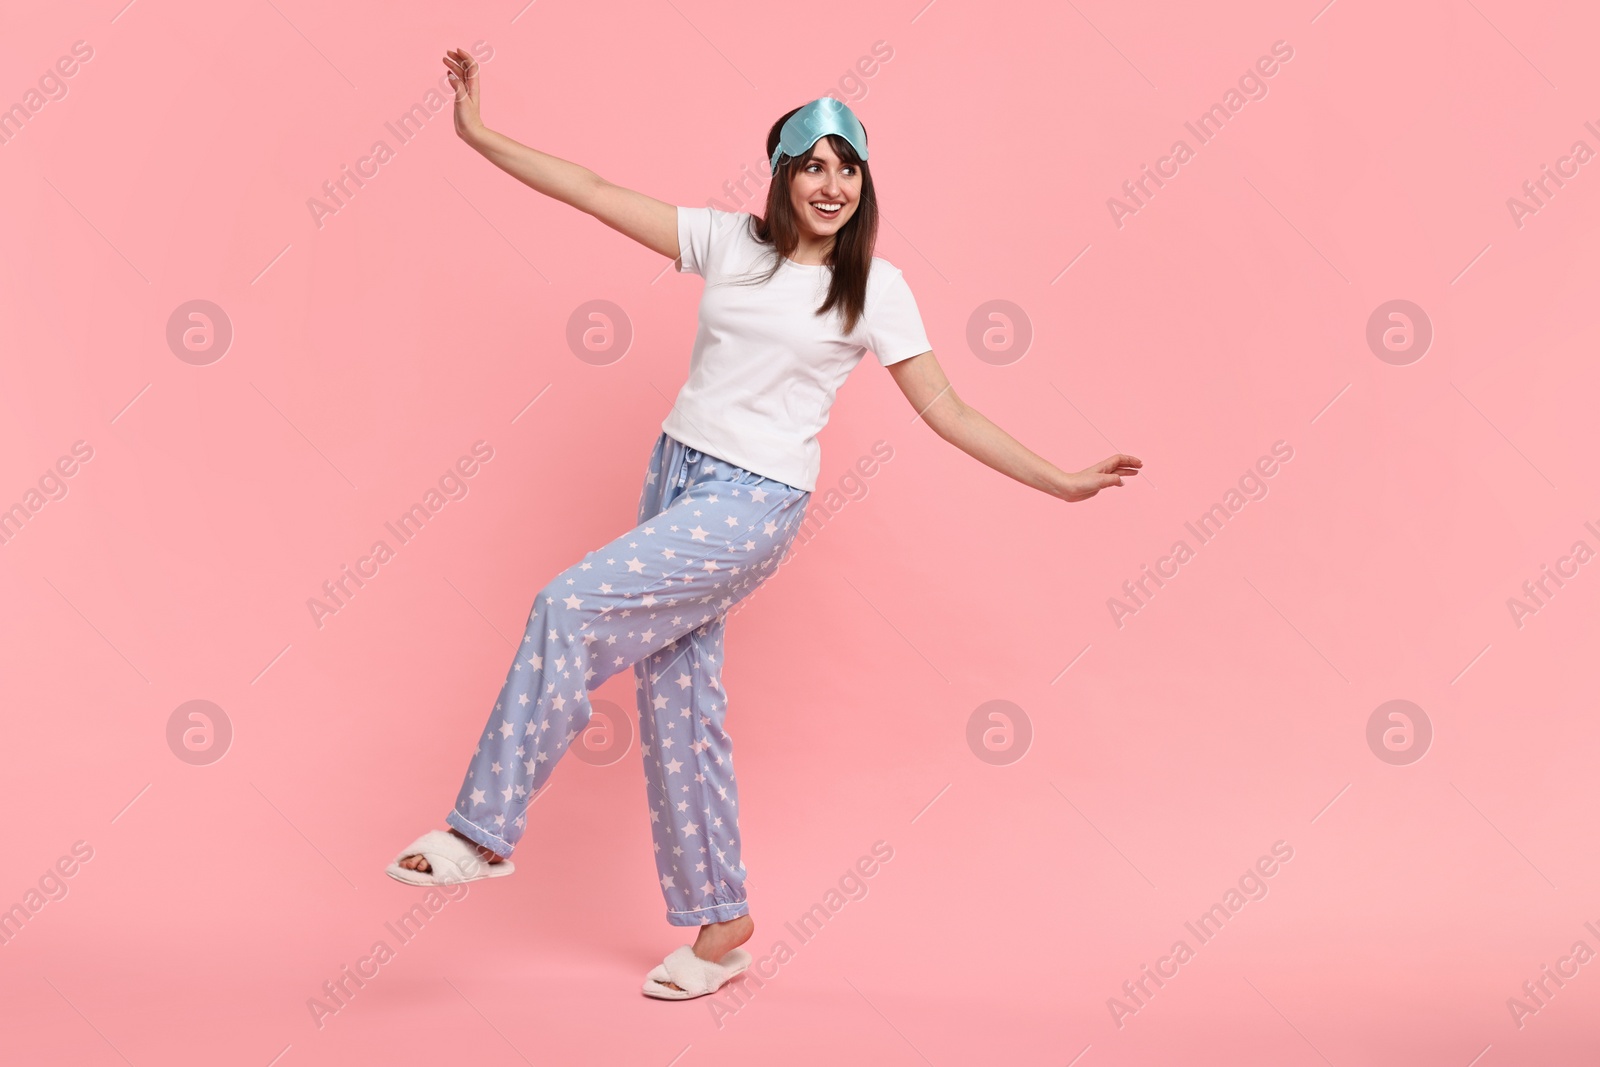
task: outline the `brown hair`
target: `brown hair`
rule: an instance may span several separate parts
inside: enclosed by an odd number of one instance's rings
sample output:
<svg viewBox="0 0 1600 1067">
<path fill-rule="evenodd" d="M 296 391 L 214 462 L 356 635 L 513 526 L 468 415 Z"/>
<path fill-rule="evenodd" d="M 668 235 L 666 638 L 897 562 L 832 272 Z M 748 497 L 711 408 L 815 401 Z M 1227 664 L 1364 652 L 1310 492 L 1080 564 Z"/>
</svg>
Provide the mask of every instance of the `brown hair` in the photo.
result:
<svg viewBox="0 0 1600 1067">
<path fill-rule="evenodd" d="M 828 295 L 816 313 L 822 315 L 837 307 L 844 320 L 844 334 L 852 333 L 864 312 L 866 287 L 876 240 L 879 216 L 870 168 L 843 137 L 830 134 L 825 138 L 841 161 L 857 167 L 862 178 L 858 204 L 851 218 L 836 232 L 828 263 L 832 268 Z M 782 157 L 768 190 L 765 215 L 751 221 L 752 234 L 759 243 L 770 245 L 774 256 L 769 271 L 751 283 L 764 283 L 772 278 L 784 261 L 799 246 L 799 230 L 790 199 L 790 185 L 794 174 L 802 172 L 816 152 L 815 144 L 797 157 Z M 771 127 L 767 140 L 767 159 L 777 150 L 782 124 L 800 108 L 796 108 L 780 117 Z"/>
</svg>

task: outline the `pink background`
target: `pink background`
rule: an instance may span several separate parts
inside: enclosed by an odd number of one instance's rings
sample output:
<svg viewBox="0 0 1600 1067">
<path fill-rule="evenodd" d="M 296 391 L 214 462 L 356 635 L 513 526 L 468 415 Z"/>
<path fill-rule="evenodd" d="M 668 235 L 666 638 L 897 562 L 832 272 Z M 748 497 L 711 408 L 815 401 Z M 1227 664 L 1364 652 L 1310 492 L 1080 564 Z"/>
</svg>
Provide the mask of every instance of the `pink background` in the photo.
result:
<svg viewBox="0 0 1600 1067">
<path fill-rule="evenodd" d="M 481 1062 L 1432 1065 L 1571 1063 L 1599 1052 L 1600 962 L 1590 962 L 1519 1028 L 1506 1002 L 1600 923 L 1594 650 L 1600 567 L 1591 561 L 1519 628 L 1506 602 L 1600 523 L 1594 407 L 1600 163 L 1589 163 L 1519 228 L 1506 202 L 1600 123 L 1593 12 L 1578 3 L 961 4 L 871 3 L 831 9 L 679 0 L 630 4 L 134 3 L 19 6 L 0 35 L 0 105 L 18 101 L 81 39 L 94 54 L 0 151 L 8 224 L 0 298 L 0 505 L 10 507 L 81 439 L 94 454 L 0 551 L 4 741 L 0 907 L 19 902 L 78 840 L 94 854 L 0 951 L 0 1003 L 9 1063 L 342 1064 L 481 1056 Z M 441 75 L 443 50 L 483 40 L 487 124 L 671 203 L 740 207 L 721 187 L 757 164 L 772 120 L 834 87 L 866 121 L 885 224 L 877 252 L 906 271 L 942 363 L 964 399 L 1067 470 L 1121 450 L 1143 457 L 1147 477 L 1070 506 L 972 463 L 917 423 L 886 372 L 866 359 L 834 409 L 817 497 L 882 439 L 895 454 L 731 625 L 729 673 L 758 957 L 786 939 L 796 954 L 734 1013 L 641 997 L 643 973 L 691 932 L 663 922 L 635 749 L 607 767 L 566 760 L 538 806 L 513 878 L 471 886 L 319 1028 L 306 1004 L 422 896 L 381 873 L 398 849 L 447 811 L 536 589 L 556 571 L 632 524 L 645 459 L 685 368 L 701 283 L 592 219 L 529 191 L 458 141 L 445 108 L 404 146 L 385 129 Z M 495 458 L 336 615 L 315 626 L 305 604 L 480 439 Z M 1280 439 L 1294 457 L 1121 628 L 1106 603 L 1157 560 Z M 168 317 L 195 298 L 221 306 L 235 334 L 222 359 L 193 366 L 167 346 Z M 222 760 L 191 766 L 168 748 L 167 721 L 188 700 L 214 701 L 234 730 Z M 1422 759 L 1391 766 L 1367 746 L 1368 717 L 1394 698 L 1415 702 L 1434 730 Z M 1364 339 L 1374 309 L 1400 298 L 1424 309 L 1434 340 L 1407 366 L 1380 360 Z M 591 299 L 619 304 L 634 333 L 625 356 L 594 366 L 567 345 L 568 317 Z M 1021 707 L 1033 736 L 1021 760 L 985 763 L 966 741 L 974 708 L 1000 698 Z M 1295 851 L 1214 941 L 1201 946 L 1185 929 L 1279 840 Z M 809 944 L 784 930 L 880 839 L 895 855 Z M 969 319 L 991 299 L 1021 307 L 1034 334 L 1025 356 L 986 362 L 967 343 Z M 1207 145 L 1184 130 L 1281 39 L 1294 54 Z M 1196 155 L 1119 228 L 1106 201 L 1183 136 Z M 396 154 L 320 229 L 305 204 L 382 137 Z M 1182 937 L 1196 954 L 1120 1028 L 1106 1002 Z M 594 694 L 632 709 L 630 674 Z M 880 40 L 893 56 L 849 77 Z"/>
</svg>

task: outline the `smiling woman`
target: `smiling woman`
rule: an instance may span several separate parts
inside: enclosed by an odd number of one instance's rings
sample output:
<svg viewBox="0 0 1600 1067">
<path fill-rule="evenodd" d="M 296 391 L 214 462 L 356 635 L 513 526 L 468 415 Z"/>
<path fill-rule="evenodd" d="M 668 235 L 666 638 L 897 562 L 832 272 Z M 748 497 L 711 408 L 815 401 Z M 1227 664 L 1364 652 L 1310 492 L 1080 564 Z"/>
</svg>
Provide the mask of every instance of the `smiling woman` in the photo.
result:
<svg viewBox="0 0 1600 1067">
<path fill-rule="evenodd" d="M 818 435 L 843 380 L 870 350 L 934 432 L 998 471 L 1068 502 L 1086 499 L 1136 473 L 1141 461 L 1119 453 L 1081 472 L 1068 473 L 1029 450 L 960 400 L 937 364 L 910 286 L 897 266 L 873 255 L 879 218 L 864 124 L 837 98 L 821 97 L 778 118 L 765 143 L 772 175 L 762 215 L 678 206 L 611 183 L 587 168 L 525 146 L 484 126 L 479 114 L 480 68 L 470 55 L 455 49 L 444 58 L 456 89 L 455 130 L 472 148 L 534 190 L 583 211 L 704 279 L 689 373 L 651 449 L 636 525 L 554 577 L 535 596 L 523 635 L 446 822 L 451 832 L 426 832 L 397 856 L 387 873 L 410 886 L 512 874 L 509 858 L 528 828 L 528 810 L 560 759 L 592 718 L 588 691 L 633 668 L 657 870 L 670 925 L 698 927 L 695 943 L 678 947 L 648 974 L 642 993 L 669 1001 L 708 995 L 752 964 L 742 945 L 753 935 L 724 683 L 724 635 L 730 614 L 774 573 L 800 531 L 821 465 Z"/>
</svg>

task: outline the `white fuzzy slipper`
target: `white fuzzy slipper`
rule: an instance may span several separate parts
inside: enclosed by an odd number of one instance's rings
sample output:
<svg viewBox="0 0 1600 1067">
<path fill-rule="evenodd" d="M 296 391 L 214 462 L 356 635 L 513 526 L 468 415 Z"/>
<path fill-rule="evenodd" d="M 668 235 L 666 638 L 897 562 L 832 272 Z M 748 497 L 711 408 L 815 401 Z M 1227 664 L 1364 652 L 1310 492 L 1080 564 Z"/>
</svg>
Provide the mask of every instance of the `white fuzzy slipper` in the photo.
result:
<svg viewBox="0 0 1600 1067">
<path fill-rule="evenodd" d="M 728 981 L 745 971 L 753 961 L 751 955 L 742 948 L 736 948 L 727 953 L 719 963 L 696 957 L 690 945 L 683 945 L 674 950 L 656 967 L 650 971 L 642 989 L 644 994 L 661 999 L 688 999 L 713 993 Z M 669 981 L 682 988 L 675 989 L 662 984 Z"/>
<path fill-rule="evenodd" d="M 409 885 L 425 886 L 451 884 L 510 875 L 516 870 L 509 860 L 491 864 L 479 857 L 473 844 L 448 831 L 431 830 L 402 850 L 386 868 L 386 874 Z M 400 858 L 421 854 L 429 863 L 431 870 L 426 872 L 399 867 Z"/>
</svg>

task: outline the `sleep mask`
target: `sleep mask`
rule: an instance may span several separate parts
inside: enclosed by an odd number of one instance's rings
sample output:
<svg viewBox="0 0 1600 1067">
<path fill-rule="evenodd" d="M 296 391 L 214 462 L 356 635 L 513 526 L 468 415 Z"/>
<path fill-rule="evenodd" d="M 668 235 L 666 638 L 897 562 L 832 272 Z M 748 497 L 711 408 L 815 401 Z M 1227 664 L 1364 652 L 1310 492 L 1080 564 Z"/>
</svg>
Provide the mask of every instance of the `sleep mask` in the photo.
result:
<svg viewBox="0 0 1600 1067">
<path fill-rule="evenodd" d="M 807 104 L 794 113 L 781 127 L 778 146 L 771 158 L 772 173 L 776 176 L 780 157 L 797 157 L 813 146 L 820 138 L 831 134 L 843 137 L 852 147 L 862 161 L 868 158 L 865 129 L 848 106 L 836 98 L 824 96 Z"/>
</svg>

